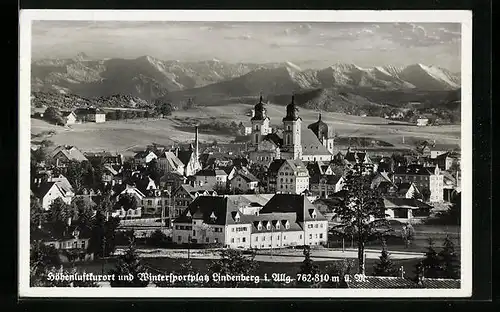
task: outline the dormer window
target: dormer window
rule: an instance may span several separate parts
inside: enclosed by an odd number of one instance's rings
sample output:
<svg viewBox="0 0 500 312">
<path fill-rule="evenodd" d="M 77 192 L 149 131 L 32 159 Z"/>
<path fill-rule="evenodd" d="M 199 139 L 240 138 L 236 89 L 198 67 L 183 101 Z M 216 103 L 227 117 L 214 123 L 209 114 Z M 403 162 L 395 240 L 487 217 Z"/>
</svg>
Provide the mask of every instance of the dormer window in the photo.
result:
<svg viewBox="0 0 500 312">
<path fill-rule="evenodd" d="M 290 228 L 290 224 L 288 220 L 285 222 L 285 229 L 289 229 Z"/>
<path fill-rule="evenodd" d="M 266 225 L 266 229 L 269 230 L 271 229 L 271 223 L 268 221 Z"/>
<path fill-rule="evenodd" d="M 310 212 L 312 218 L 315 219 L 317 217 L 317 213 L 316 213 L 315 209 L 311 209 Z"/>
<path fill-rule="evenodd" d="M 259 222 L 257 227 L 259 231 L 262 230 L 262 222 Z"/>
<path fill-rule="evenodd" d="M 187 217 L 192 217 L 192 216 L 189 210 L 188 210 L 186 214 Z"/>
<path fill-rule="evenodd" d="M 276 221 L 276 229 L 280 229 L 280 222 L 278 221 Z"/>
<path fill-rule="evenodd" d="M 209 217 L 212 222 L 215 222 L 217 218 L 216 217 L 213 211 L 212 211 L 211 215 L 209 216 L 211 217 Z"/>
</svg>

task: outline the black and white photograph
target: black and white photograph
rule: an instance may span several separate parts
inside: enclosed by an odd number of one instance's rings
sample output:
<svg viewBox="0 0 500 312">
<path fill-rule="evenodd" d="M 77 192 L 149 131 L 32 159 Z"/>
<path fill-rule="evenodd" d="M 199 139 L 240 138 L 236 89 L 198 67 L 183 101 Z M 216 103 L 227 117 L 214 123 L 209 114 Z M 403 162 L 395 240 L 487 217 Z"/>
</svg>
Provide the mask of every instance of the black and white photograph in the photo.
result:
<svg viewBox="0 0 500 312">
<path fill-rule="evenodd" d="M 20 66 L 19 265 L 20 297 L 459 297 L 472 295 L 472 66 L 472 13 L 465 11 L 206 11 L 23 10 L 20 16 Z"/>
</svg>

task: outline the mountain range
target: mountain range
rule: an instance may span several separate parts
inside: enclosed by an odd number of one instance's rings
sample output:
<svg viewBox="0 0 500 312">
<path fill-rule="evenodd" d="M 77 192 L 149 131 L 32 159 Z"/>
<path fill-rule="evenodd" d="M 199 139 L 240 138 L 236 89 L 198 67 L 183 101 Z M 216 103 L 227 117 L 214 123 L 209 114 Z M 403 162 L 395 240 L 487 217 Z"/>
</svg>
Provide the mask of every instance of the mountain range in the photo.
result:
<svg viewBox="0 0 500 312">
<path fill-rule="evenodd" d="M 66 94 L 74 94 L 89 98 L 126 94 L 149 101 L 158 98 L 165 98 L 175 102 L 191 98 L 204 101 L 209 98 L 215 101 L 236 97 L 255 96 L 261 93 L 271 96 L 309 92 L 313 90 L 324 90 L 321 94 L 335 94 L 341 91 L 358 93 L 359 90 L 383 91 L 446 91 L 455 90 L 460 87 L 460 75 L 439 67 L 416 64 L 403 67 L 390 66 L 367 68 L 362 68 L 353 64 L 336 64 L 320 70 L 304 69 L 290 62 L 260 64 L 250 63 L 227 63 L 215 59 L 197 62 L 163 61 L 150 56 L 144 56 L 133 59 L 93 59 L 80 52 L 75 58 L 61 59 L 46 59 L 33 61 L 31 66 L 32 74 L 31 86 L 33 92 L 56 92 Z"/>
</svg>

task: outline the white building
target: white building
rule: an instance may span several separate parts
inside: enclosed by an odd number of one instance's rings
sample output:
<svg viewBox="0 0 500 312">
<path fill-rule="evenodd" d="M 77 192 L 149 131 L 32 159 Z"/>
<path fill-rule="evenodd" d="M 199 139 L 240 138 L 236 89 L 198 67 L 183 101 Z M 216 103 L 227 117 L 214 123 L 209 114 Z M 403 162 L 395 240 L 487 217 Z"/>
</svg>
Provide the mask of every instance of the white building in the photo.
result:
<svg viewBox="0 0 500 312">
<path fill-rule="evenodd" d="M 197 172 L 194 176 L 195 182 L 195 186 L 205 186 L 213 188 L 221 188 L 221 187 L 225 188 L 227 184 L 227 174 L 224 170 L 220 169 L 204 169 Z"/>
<path fill-rule="evenodd" d="M 319 245 L 327 242 L 328 221 L 310 202 L 305 196 L 290 194 L 276 194 L 263 206 L 257 214 L 244 214 L 239 210 L 234 201 L 222 196 L 200 196 L 174 221 L 173 236 L 173 242 L 180 244 L 194 243 L 201 244 L 220 244 L 226 247 L 246 249 L 253 248 L 261 249 L 274 248 L 282 248 L 290 246 Z"/>
<path fill-rule="evenodd" d="M 288 159 L 281 159 L 273 161 L 271 164 L 268 171 L 269 176 L 268 185 L 270 192 L 288 193 L 295 194 L 302 194 L 305 190 L 309 189 L 309 173 L 304 163 L 299 159 L 292 160 Z"/>
<path fill-rule="evenodd" d="M 417 121 L 417 126 L 427 126 L 429 121 L 428 118 L 418 118 Z"/>
</svg>

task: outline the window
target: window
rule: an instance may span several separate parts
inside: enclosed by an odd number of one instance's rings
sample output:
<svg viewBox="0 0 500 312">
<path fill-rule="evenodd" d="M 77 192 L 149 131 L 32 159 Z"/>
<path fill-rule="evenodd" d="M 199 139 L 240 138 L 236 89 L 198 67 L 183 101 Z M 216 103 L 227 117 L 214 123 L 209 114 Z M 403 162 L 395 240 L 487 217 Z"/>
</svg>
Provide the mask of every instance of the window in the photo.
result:
<svg viewBox="0 0 500 312">
<path fill-rule="evenodd" d="M 181 241 L 182 238 L 180 237 L 182 236 L 178 236 L 178 241 Z"/>
<path fill-rule="evenodd" d="M 299 237 L 299 239 L 302 239 L 302 234 L 300 234 Z"/>
<path fill-rule="evenodd" d="M 286 240 L 286 236 L 283 236 L 283 240 Z"/>
<path fill-rule="evenodd" d="M 262 241 L 265 241 L 265 236 L 263 236 L 262 239 Z"/>
<path fill-rule="evenodd" d="M 235 230 L 235 228 L 231 228 L 231 231 L 234 232 Z"/>
<path fill-rule="evenodd" d="M 318 238 L 318 234 L 315 234 L 315 238 Z"/>
<path fill-rule="evenodd" d="M 256 243 L 258 240 L 258 236 L 256 236 L 255 239 Z"/>
<path fill-rule="evenodd" d="M 323 224 L 320 224 L 320 228 L 323 228 Z"/>
<path fill-rule="evenodd" d="M 246 238 L 244 236 L 242 239 L 242 242 L 246 242 Z"/>
<path fill-rule="evenodd" d="M 237 238 L 237 242 L 239 243 L 240 242 L 240 238 Z"/>
<path fill-rule="evenodd" d="M 84 249 L 85 248 L 85 244 L 86 242 L 85 241 L 81 241 L 81 248 Z"/>
<path fill-rule="evenodd" d="M 193 236 L 196 236 L 196 232 L 197 231 L 193 230 Z"/>
<path fill-rule="evenodd" d="M 206 243 L 209 243 L 209 239 L 208 236 L 205 240 Z"/>
<path fill-rule="evenodd" d="M 282 179 L 281 177 L 280 182 L 283 183 L 283 178 Z"/>
<path fill-rule="evenodd" d="M 152 204 L 152 200 L 148 200 L 147 203 L 148 206 L 151 206 Z"/>
<path fill-rule="evenodd" d="M 323 238 L 323 234 L 321 232 L 319 235 L 320 238 Z"/>
<path fill-rule="evenodd" d="M 234 238 L 231 238 L 231 243 L 234 243 Z"/>
<path fill-rule="evenodd" d="M 312 239 L 312 234 L 309 234 L 309 239 Z"/>
<path fill-rule="evenodd" d="M 313 227 L 318 228 L 318 224 L 314 224 L 316 225 Z"/>
</svg>

